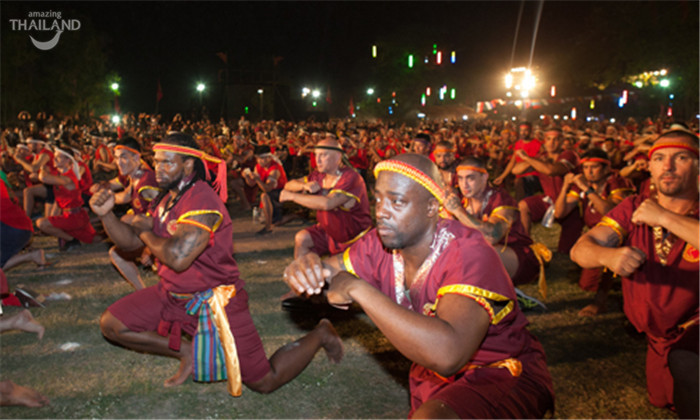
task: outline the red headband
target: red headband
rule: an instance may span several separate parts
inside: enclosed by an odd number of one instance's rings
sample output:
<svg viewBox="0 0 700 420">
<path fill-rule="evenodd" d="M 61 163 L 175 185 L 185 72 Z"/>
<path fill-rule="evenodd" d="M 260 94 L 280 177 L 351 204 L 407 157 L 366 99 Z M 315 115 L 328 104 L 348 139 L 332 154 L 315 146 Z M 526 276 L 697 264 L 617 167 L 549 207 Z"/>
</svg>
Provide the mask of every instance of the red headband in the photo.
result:
<svg viewBox="0 0 700 420">
<path fill-rule="evenodd" d="M 601 158 L 593 157 L 589 157 L 591 158 L 582 158 L 580 161 L 581 164 L 588 162 L 599 163 L 601 163 L 609 166 L 611 162 L 609 160 Z"/>
<path fill-rule="evenodd" d="M 209 155 L 201 150 L 165 143 L 159 143 L 153 146 L 154 151 L 158 150 L 191 156 L 199 158 L 204 162 L 205 160 L 213 162 L 217 164 L 217 176 L 213 184 L 214 189 L 216 190 L 224 203 L 227 201 L 227 190 L 226 167 L 225 161 Z M 209 180 L 210 178 L 209 170 L 207 169 L 205 164 L 206 179 Z"/>
<path fill-rule="evenodd" d="M 684 143 L 667 143 L 663 144 L 655 145 L 649 149 L 648 156 L 650 160 L 652 155 L 656 151 L 665 148 L 678 148 L 687 150 L 694 154 L 697 158 L 699 155 L 698 147 L 694 147 Z"/>
<path fill-rule="evenodd" d="M 463 165 L 459 165 L 456 169 L 456 171 L 465 170 L 470 170 L 483 173 L 486 174 L 488 173 L 486 169 L 484 168 L 473 166 Z"/>
</svg>

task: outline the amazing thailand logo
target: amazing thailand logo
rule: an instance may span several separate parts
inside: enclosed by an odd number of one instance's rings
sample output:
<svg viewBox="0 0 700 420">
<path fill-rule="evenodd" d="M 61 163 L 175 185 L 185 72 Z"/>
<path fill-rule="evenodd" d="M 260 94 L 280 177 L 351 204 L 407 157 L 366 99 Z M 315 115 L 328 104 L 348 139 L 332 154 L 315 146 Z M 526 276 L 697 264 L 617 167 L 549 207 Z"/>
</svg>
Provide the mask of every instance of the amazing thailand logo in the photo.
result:
<svg viewBox="0 0 700 420">
<path fill-rule="evenodd" d="M 13 31 L 37 31 L 54 33 L 53 37 L 45 41 L 37 40 L 31 34 L 29 37 L 32 43 L 37 49 L 46 51 L 54 48 L 58 43 L 63 32 L 68 31 L 78 31 L 82 25 L 78 19 L 62 19 L 62 12 L 58 11 L 34 11 L 28 13 L 26 19 L 9 19 L 10 24 Z"/>
</svg>

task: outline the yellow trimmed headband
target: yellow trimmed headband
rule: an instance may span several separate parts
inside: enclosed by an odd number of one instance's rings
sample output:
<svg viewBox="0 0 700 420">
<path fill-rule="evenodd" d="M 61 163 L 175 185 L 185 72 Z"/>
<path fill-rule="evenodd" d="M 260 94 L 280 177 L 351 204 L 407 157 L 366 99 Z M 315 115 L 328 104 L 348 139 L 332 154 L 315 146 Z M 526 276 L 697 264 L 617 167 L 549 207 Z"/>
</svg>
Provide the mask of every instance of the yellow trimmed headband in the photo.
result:
<svg viewBox="0 0 700 420">
<path fill-rule="evenodd" d="M 483 173 L 486 174 L 488 173 L 486 169 L 484 168 L 474 166 L 464 165 L 461 165 L 457 166 L 456 171 L 465 170 L 470 170 Z"/>
<path fill-rule="evenodd" d="M 374 171 L 375 178 L 378 177 L 379 172 L 385 171 L 389 171 L 401 174 L 413 180 L 421 185 L 429 191 L 438 201 L 441 206 L 443 202 L 444 191 L 435 181 L 422 171 L 413 166 L 401 161 L 388 159 L 381 162 L 376 165 Z"/>
<path fill-rule="evenodd" d="M 199 158 L 205 165 L 206 180 L 210 180 L 210 175 L 207 167 L 205 161 L 209 161 L 217 164 L 217 176 L 213 184 L 213 189 L 217 192 L 224 203 L 227 201 L 227 189 L 226 168 L 226 164 L 223 160 L 207 154 L 204 151 L 188 147 L 165 143 L 158 143 L 153 146 L 153 151 L 165 151 Z"/>
<path fill-rule="evenodd" d="M 663 144 L 655 145 L 649 149 L 648 156 L 650 160 L 652 155 L 656 151 L 665 148 L 678 148 L 687 150 L 694 154 L 698 158 L 699 154 L 698 148 L 685 143 L 665 143 Z"/>
</svg>

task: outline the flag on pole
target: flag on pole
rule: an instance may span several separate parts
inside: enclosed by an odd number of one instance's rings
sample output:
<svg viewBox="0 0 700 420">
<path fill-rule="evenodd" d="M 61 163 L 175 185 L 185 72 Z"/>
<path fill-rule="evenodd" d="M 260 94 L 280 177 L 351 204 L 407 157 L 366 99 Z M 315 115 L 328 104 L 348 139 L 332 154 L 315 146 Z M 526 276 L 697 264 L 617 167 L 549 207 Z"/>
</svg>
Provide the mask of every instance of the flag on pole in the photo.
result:
<svg viewBox="0 0 700 420">
<path fill-rule="evenodd" d="M 352 117 L 355 113 L 354 104 L 352 96 L 351 95 L 349 106 L 349 112 Z"/>
<path fill-rule="evenodd" d="M 162 100 L 163 96 L 162 88 L 161 85 L 160 80 L 159 78 L 157 84 L 156 101 L 158 102 Z"/>
</svg>

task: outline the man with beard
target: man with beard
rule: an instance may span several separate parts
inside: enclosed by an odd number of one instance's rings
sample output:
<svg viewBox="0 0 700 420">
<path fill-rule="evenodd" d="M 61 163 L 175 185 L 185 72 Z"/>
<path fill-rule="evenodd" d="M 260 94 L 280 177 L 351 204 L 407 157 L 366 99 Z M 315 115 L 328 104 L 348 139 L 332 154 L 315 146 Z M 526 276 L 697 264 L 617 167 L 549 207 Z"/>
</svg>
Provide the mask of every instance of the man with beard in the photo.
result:
<svg viewBox="0 0 700 420">
<path fill-rule="evenodd" d="M 480 231 L 497 252 L 512 281 L 515 286 L 532 282 L 540 275 L 542 294 L 546 294 L 544 282 L 544 260 L 549 261 L 552 255 L 540 244 L 534 244 L 531 238 L 526 234 L 519 217 L 517 205 L 509 193 L 501 188 L 495 188 L 488 185 L 488 174 L 485 163 L 481 158 L 467 157 L 457 167 L 456 172 L 458 185 L 462 198 L 454 193 L 448 194 L 444 202 L 445 209 L 464 225 Z M 526 307 L 522 309 L 534 307 L 538 302 L 520 291 L 519 302 Z"/>
<path fill-rule="evenodd" d="M 637 330 L 646 334 L 648 346 L 646 364 L 647 389 L 651 403 L 658 407 L 675 407 L 679 418 L 698 418 L 698 360 L 698 330 L 699 296 L 698 269 L 700 241 L 700 231 L 698 217 L 698 137 L 689 131 L 673 130 L 660 136 L 649 151 L 649 168 L 654 191 L 628 197 L 603 217 L 600 223 L 581 237 L 571 251 L 571 259 L 584 268 L 606 267 L 622 277 L 622 288 L 625 314 Z"/>
<path fill-rule="evenodd" d="M 125 218 L 133 214 L 140 215 L 146 212 L 149 204 L 160 192 L 153 170 L 141 161 L 141 147 L 137 140 L 131 137 L 126 137 L 116 146 L 114 154 L 120 177 L 117 179 L 125 179 L 127 183 L 123 190 L 115 194 L 115 204 L 130 204 L 131 208 Z M 130 253 L 120 249 L 115 245 L 110 248 L 109 253 L 111 262 L 125 279 L 137 290 L 143 289 L 145 285 L 134 261 L 138 259 L 145 265 L 151 266 L 150 251 L 145 246 Z M 98 190 L 99 186 L 92 188 Z"/>
<path fill-rule="evenodd" d="M 316 254 L 310 253 L 296 260 L 285 269 L 284 279 L 297 294 L 320 294 L 325 283 L 329 283 L 328 302 L 341 308 L 356 302 L 399 351 L 414 362 L 410 374 L 411 410 L 409 417 L 422 418 L 521 418 L 542 416 L 553 407 L 552 384 L 541 345 L 526 329 L 527 321 L 515 303 L 516 295 L 498 256 L 479 231 L 467 227 L 454 220 L 440 219 L 438 214 L 445 193 L 439 169 L 426 157 L 414 154 L 403 154 L 377 164 L 375 190 L 377 227 L 340 254 L 321 261 Z"/>
<path fill-rule="evenodd" d="M 561 219 L 581 207 L 584 222 L 589 229 L 594 227 L 606 213 L 617 205 L 626 197 L 635 191 L 630 181 L 611 171 L 611 165 L 606 152 L 598 148 L 593 148 L 584 153 L 580 161 L 583 174 L 567 173 L 564 177 L 563 185 L 555 204 L 555 217 Z M 608 270 L 597 269 L 583 269 L 578 283 L 582 289 L 596 292 L 594 302 L 581 310 L 578 316 L 594 316 L 607 312 L 607 296 L 613 282 L 613 276 Z"/>
<path fill-rule="evenodd" d="M 454 149 L 454 145 L 450 142 L 446 140 L 442 140 L 437 143 L 433 152 L 432 157 L 439 170 L 445 185 L 449 190 L 453 190 L 457 185 L 455 174 L 456 165 Z"/>
<path fill-rule="evenodd" d="M 226 193 L 225 163 L 203 153 L 190 135 L 172 132 L 162 143 L 154 145 L 156 179 L 164 192 L 152 202 L 149 213 L 153 216 L 140 215 L 121 221 L 113 214 L 114 193 L 106 187 L 94 194 L 90 202 L 93 211 L 100 217 L 105 229 L 117 246 L 128 251 L 147 246 L 157 260 L 159 283 L 126 296 L 109 307 L 103 314 L 100 321 L 101 332 L 110 341 L 132 350 L 176 358 L 180 361 L 179 371 L 163 383 L 167 387 L 181 385 L 192 373 L 196 381 L 218 381 L 228 378 L 228 390 L 231 395 L 240 396 L 242 382 L 256 392 L 271 392 L 296 377 L 309 363 L 320 348 L 324 348 L 331 361 L 338 362 L 342 357 L 342 343 L 330 322 L 323 319 L 313 331 L 293 344 L 281 348 L 268 360 L 248 309 L 248 298 L 233 255 L 232 222 L 225 207 Z M 203 158 L 221 165 L 214 183 L 219 195 L 207 184 Z M 182 337 L 183 332 L 194 338 L 193 343 Z"/>
</svg>

